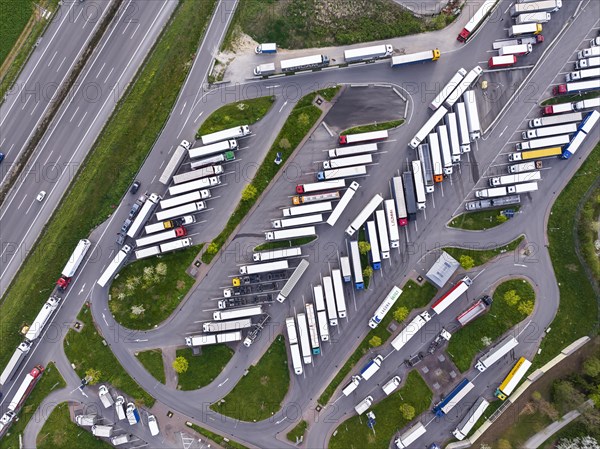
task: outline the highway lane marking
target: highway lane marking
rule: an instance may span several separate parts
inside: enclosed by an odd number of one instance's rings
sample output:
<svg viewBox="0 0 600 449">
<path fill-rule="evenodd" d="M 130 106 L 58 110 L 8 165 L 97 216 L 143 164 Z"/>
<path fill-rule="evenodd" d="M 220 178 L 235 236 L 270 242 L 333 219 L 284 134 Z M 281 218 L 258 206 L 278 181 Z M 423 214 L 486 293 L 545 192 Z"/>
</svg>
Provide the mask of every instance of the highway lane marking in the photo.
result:
<svg viewBox="0 0 600 449">
<path fill-rule="evenodd" d="M 186 103 L 185 101 L 182 107 L 179 115 L 183 114 L 184 111 L 187 104 L 187 100 Z"/>
<path fill-rule="evenodd" d="M 199 115 L 198 115 L 194 121 L 195 124 L 198 120 L 199 120 L 202 115 L 203 115 L 204 111 L 201 111 Z"/>
<path fill-rule="evenodd" d="M 107 327 L 109 327 L 109 325 L 106 319 L 106 317 L 104 313 L 102 313 L 102 317 Z"/>
<path fill-rule="evenodd" d="M 105 61 L 102 65 L 95 78 L 97 79 L 104 68 L 106 64 L 106 63 Z"/>
<path fill-rule="evenodd" d="M 78 127 L 80 127 L 83 121 L 87 115 L 88 111 L 85 111 L 84 115 L 79 122 L 77 126 Z"/>
<path fill-rule="evenodd" d="M 527 268 L 527 265 L 515 263 L 514 266 L 517 266 Z"/>
<path fill-rule="evenodd" d="M 53 154 L 53 150 L 51 150 L 47 158 L 44 163 L 45 166 L 48 162 L 48 161 L 52 155 Z"/>
<path fill-rule="evenodd" d="M 279 113 L 281 113 L 281 112 L 288 103 L 288 100 L 286 100 L 279 110 Z"/>
<path fill-rule="evenodd" d="M 108 79 L 114 70 L 114 66 L 113 66 L 108 74 L 104 80 L 104 83 L 106 83 Z"/>
<path fill-rule="evenodd" d="M 218 384 L 218 386 L 219 388 L 224 385 L 224 384 L 228 382 L 229 378 L 226 378 L 223 382 Z"/>
<path fill-rule="evenodd" d="M 84 283 L 78 294 L 78 296 L 79 294 L 80 296 L 83 291 L 86 285 L 86 283 Z"/>
<path fill-rule="evenodd" d="M 58 52 L 59 51 L 55 51 L 55 52 L 48 64 L 47 67 L 49 67 L 53 61 L 56 56 Z"/>
<path fill-rule="evenodd" d="M 137 27 L 136 28 L 132 34 L 130 38 L 131 40 L 134 37 L 141 24 L 142 23 L 138 23 Z"/>
<path fill-rule="evenodd" d="M 36 102 L 30 114 L 30 116 L 33 115 L 33 114 L 39 105 L 39 102 Z"/>
<path fill-rule="evenodd" d="M 508 124 L 499 135 L 499 137 L 503 137 L 502 136 L 508 127 Z"/>
<path fill-rule="evenodd" d="M 24 110 L 24 108 L 25 108 L 32 97 L 32 95 L 29 95 L 27 98 L 26 102 L 24 103 L 22 109 L 20 110 Z"/>
<path fill-rule="evenodd" d="M 162 168 L 164 165 L 166 161 L 164 159 L 159 167 L 159 170 L 162 169 Z"/>
<path fill-rule="evenodd" d="M 69 119 L 69 123 L 71 123 L 75 117 L 79 109 L 79 105 L 73 114 L 70 120 Z"/>
<path fill-rule="evenodd" d="M 72 22 L 75 23 L 76 23 L 79 18 L 79 16 L 80 18 L 83 12 L 83 9 L 81 9 L 79 13 L 76 17 L 74 21 Z"/>
<path fill-rule="evenodd" d="M 25 194 L 25 195 L 19 204 L 17 208 L 17 210 L 20 209 L 21 206 L 25 200 L 27 196 L 27 194 Z"/>
<path fill-rule="evenodd" d="M 122 35 L 124 35 L 128 28 L 131 23 L 132 23 L 131 20 L 127 22 L 123 30 Z"/>
<path fill-rule="evenodd" d="M 508 11 L 509 11 L 513 4 L 512 1 L 504 12 L 505 15 Z"/>
<path fill-rule="evenodd" d="M 35 203 L 35 201 L 32 201 L 30 205 L 26 211 L 25 213 L 26 215 L 30 212 L 29 211 L 31 208 Z"/>
<path fill-rule="evenodd" d="M 66 56 L 65 56 L 59 65 L 56 71 L 58 73 L 59 71 L 66 59 Z"/>
</svg>

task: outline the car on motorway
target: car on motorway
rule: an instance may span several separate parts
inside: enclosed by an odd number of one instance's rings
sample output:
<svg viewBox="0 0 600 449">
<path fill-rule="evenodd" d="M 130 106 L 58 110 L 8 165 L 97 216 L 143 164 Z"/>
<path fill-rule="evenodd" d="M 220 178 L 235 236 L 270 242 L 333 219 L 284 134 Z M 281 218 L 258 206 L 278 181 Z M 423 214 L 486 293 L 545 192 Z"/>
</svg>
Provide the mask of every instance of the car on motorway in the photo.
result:
<svg viewBox="0 0 600 449">
<path fill-rule="evenodd" d="M 0 163 L 4 160 L 5 156 L 5 154 L 0 152 Z"/>
<path fill-rule="evenodd" d="M 36 199 L 38 202 L 42 202 L 44 199 L 46 195 L 46 192 L 42 190 L 43 191 L 40 191 L 36 198 Z"/>
<path fill-rule="evenodd" d="M 137 193 L 141 184 L 141 182 L 137 180 L 132 184 L 132 185 L 130 189 L 130 193 L 133 194 Z"/>
</svg>

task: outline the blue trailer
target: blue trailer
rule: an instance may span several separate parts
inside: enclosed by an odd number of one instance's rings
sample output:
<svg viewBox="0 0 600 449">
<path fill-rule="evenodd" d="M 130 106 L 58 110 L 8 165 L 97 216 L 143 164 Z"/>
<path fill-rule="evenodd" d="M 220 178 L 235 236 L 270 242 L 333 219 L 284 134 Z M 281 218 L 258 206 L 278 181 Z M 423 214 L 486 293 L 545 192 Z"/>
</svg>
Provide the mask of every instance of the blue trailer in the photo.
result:
<svg viewBox="0 0 600 449">
<path fill-rule="evenodd" d="M 441 401 L 434 407 L 432 411 L 437 417 L 441 417 L 448 413 L 455 406 L 474 388 L 473 384 L 465 378 Z"/>
</svg>

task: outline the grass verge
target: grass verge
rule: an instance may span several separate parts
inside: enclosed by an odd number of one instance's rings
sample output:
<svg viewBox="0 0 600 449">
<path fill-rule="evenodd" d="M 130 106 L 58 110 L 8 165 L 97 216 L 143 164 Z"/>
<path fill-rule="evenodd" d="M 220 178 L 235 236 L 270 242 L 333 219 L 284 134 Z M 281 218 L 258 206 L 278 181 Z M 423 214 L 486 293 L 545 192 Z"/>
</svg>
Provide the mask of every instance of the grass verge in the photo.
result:
<svg viewBox="0 0 600 449">
<path fill-rule="evenodd" d="M 401 405 L 408 404 L 414 407 L 416 417 L 429 408 L 432 398 L 432 392 L 417 371 L 410 371 L 403 387 L 369 409 L 375 413 L 376 421 L 374 432 L 366 425 L 366 416 L 354 416 L 344 422 L 339 426 L 329 442 L 329 449 L 346 449 L 350 448 L 373 449 L 387 449 L 394 434 L 409 424 L 410 420 L 405 419 L 401 412 Z"/>
<path fill-rule="evenodd" d="M 31 322 L 47 298 L 48 287 L 53 285 L 78 240 L 88 235 L 93 228 L 106 219 L 119 201 L 156 139 L 169 115 L 180 88 L 189 70 L 200 39 L 211 15 L 215 1 L 202 2 L 203 7 L 190 0 L 185 0 L 180 3 L 151 53 L 137 78 L 119 103 L 93 149 L 88 156 L 74 183 L 49 221 L 43 233 L 25 261 L 5 295 L 0 310 L 0 366 L 5 365 L 22 338 L 18 331 L 24 323 Z"/>
<path fill-rule="evenodd" d="M 276 249 L 295 247 L 304 245 L 308 244 L 317 239 L 317 236 L 309 236 L 311 237 L 306 237 L 288 240 L 269 242 L 264 243 L 254 248 L 254 251 L 264 251 Z"/>
<path fill-rule="evenodd" d="M 587 265 L 590 269 L 596 281 L 600 280 L 600 259 L 599 257 L 600 251 L 596 250 L 594 242 L 599 239 L 598 226 L 598 217 L 600 217 L 600 187 L 597 187 L 590 195 L 590 197 L 582 207 L 580 219 L 578 223 L 578 237 L 580 248 Z"/>
<path fill-rule="evenodd" d="M 18 415 L 19 419 L 13 423 L 8 432 L 0 442 L 0 449 L 18 449 L 20 446 L 19 437 L 23 432 L 28 423 L 34 416 L 34 414 L 42 402 L 52 391 L 65 387 L 66 383 L 59 372 L 51 361 L 45 368 L 45 371 L 30 395 L 27 399 Z"/>
<path fill-rule="evenodd" d="M 108 443 L 95 437 L 89 432 L 76 425 L 70 418 L 69 407 L 67 401 L 57 405 L 47 419 L 38 435 L 36 445 L 38 449 L 76 448 L 97 449 L 107 449 L 113 447 Z"/>
<path fill-rule="evenodd" d="M 97 332 L 89 309 L 86 304 L 76 319 L 83 324 L 79 332 L 70 328 L 64 340 L 65 352 L 70 362 L 75 365 L 75 370 L 80 378 L 84 378 L 88 369 L 95 369 L 100 371 L 100 383 L 108 383 L 132 397 L 148 407 L 152 407 L 155 401 L 153 397 L 140 387 L 134 379 L 130 377 L 118 361 L 102 336 Z"/>
<path fill-rule="evenodd" d="M 186 271 L 198 253 L 201 247 L 193 246 L 184 250 L 156 257 L 136 261 L 124 268 L 112 285 L 109 306 L 110 310 L 117 322 L 130 329 L 143 330 L 151 329 L 169 317 L 180 303 L 196 280 L 188 275 Z"/>
<path fill-rule="evenodd" d="M 136 353 L 136 356 L 141 363 L 152 376 L 160 382 L 165 384 L 166 380 L 165 372 L 161 349 L 155 349 Z"/>
<path fill-rule="evenodd" d="M 598 307 L 594 290 L 575 251 L 574 230 L 577 225 L 575 218 L 575 207 L 581 200 L 600 175 L 600 143 L 594 149 L 561 193 L 554 204 L 548 222 L 549 251 L 560 292 L 560 306 L 557 314 L 550 326 L 552 330 L 543 340 L 541 345 L 542 353 L 534 358 L 534 367 L 539 367 L 558 354 L 562 348 L 581 337 L 595 333 L 598 320 Z"/>
<path fill-rule="evenodd" d="M 330 383 L 326 388 L 318 399 L 318 403 L 323 406 L 327 404 L 335 391 L 351 370 L 358 362 L 371 348 L 369 340 L 376 336 L 380 338 L 383 345 L 387 340 L 391 334 L 387 329 L 394 318 L 391 310 L 384 318 L 377 328 L 371 330 L 366 336 L 351 356 L 347 360 Z M 396 307 L 406 307 L 409 311 L 415 309 L 425 307 L 432 300 L 436 293 L 436 289 L 431 283 L 425 282 L 421 287 L 415 282 L 410 280 L 402 287 L 403 293 L 396 303 Z"/>
<path fill-rule="evenodd" d="M 351 0 L 338 0 L 334 2 L 319 2 L 300 0 L 292 0 L 283 2 L 247 0 L 240 1 L 222 46 L 226 50 L 232 50 L 241 33 L 246 33 L 258 42 L 276 42 L 281 48 L 292 49 L 346 45 L 385 39 L 424 32 L 430 30 L 440 29 L 452 22 L 455 16 L 442 14 L 432 18 L 417 18 L 406 9 L 395 3 L 384 0 L 373 0 L 366 2 L 358 2 Z"/>
<path fill-rule="evenodd" d="M 186 391 L 199 389 L 211 383 L 221 372 L 225 367 L 233 355 L 233 350 L 225 344 L 211 345 L 202 347 L 201 354 L 197 356 L 193 356 L 191 348 L 178 349 L 176 353 L 177 357 L 183 356 L 188 360 L 189 366 L 187 371 L 178 375 L 178 385 L 179 389 Z"/>
<path fill-rule="evenodd" d="M 216 434 L 208 430 L 197 425 L 192 423 L 190 427 L 195 431 L 209 439 L 218 444 L 225 449 L 250 449 L 240 443 L 233 441 L 218 434 Z"/>
<path fill-rule="evenodd" d="M 363 125 L 351 128 L 343 131 L 340 135 L 354 134 L 370 132 L 390 129 L 395 128 L 403 124 L 405 120 L 401 119 L 386 122 Z"/>
<path fill-rule="evenodd" d="M 531 301 L 535 302 L 535 293 L 529 282 L 521 279 L 515 279 L 504 282 L 497 286 L 493 294 L 493 302 L 488 312 L 477 318 L 466 326 L 457 330 L 452 336 L 447 351 L 453 361 L 461 372 L 467 371 L 470 367 L 474 357 L 486 347 L 485 338 L 489 343 L 493 343 L 512 327 L 523 320 L 529 315 L 518 306 Z M 511 305 L 504 298 L 504 294 L 513 289 L 521 299 L 517 304 Z"/>
<path fill-rule="evenodd" d="M 519 204 L 508 208 L 488 210 L 483 211 L 469 212 L 460 215 L 451 220 L 448 224 L 449 227 L 467 230 L 475 230 L 473 231 L 491 229 L 504 223 L 503 219 L 498 219 L 501 215 L 501 211 L 511 209 L 517 212 L 520 208 Z"/>
<path fill-rule="evenodd" d="M 541 106 L 560 104 L 571 102 L 575 102 L 599 97 L 600 95 L 600 91 L 591 91 L 593 92 L 588 92 L 581 94 L 577 94 L 564 96 L 554 97 L 548 99 L 541 103 Z"/>
<path fill-rule="evenodd" d="M 301 420 L 291 431 L 286 434 L 286 438 L 290 441 L 294 443 L 298 441 L 300 437 L 303 437 L 308 427 L 308 425 L 307 421 L 303 420 Z"/>
<path fill-rule="evenodd" d="M 220 401 L 211 405 L 211 409 L 229 417 L 243 421 L 260 421 L 268 418 L 281 408 L 281 404 L 288 390 L 290 381 L 285 342 L 280 334 L 256 365 L 250 367 L 246 376 L 241 379 L 231 392 Z"/>
<path fill-rule="evenodd" d="M 275 96 L 264 96 L 256 98 L 240 101 L 223 106 L 212 113 L 203 123 L 200 127 L 196 135 L 197 140 L 201 136 L 237 126 L 244 125 L 251 125 L 259 121 L 265 116 L 272 106 L 275 100 Z"/>
<path fill-rule="evenodd" d="M 277 165 L 273 163 L 278 152 L 282 155 L 284 162 L 293 152 L 320 117 L 322 111 L 312 103 L 316 95 L 322 92 L 318 91 L 309 94 L 301 98 L 291 112 L 268 152 L 250 184 L 255 188 L 256 194 L 248 199 L 241 199 L 222 231 L 212 242 L 202 256 L 202 261 L 207 264 L 211 262 L 233 231 L 246 215 L 277 173 L 282 165 Z"/>
<path fill-rule="evenodd" d="M 475 266 L 479 266 L 485 264 L 495 257 L 506 252 L 515 250 L 523 240 L 525 236 L 521 236 L 508 244 L 500 247 L 488 249 L 465 248 L 449 247 L 441 249 L 457 260 L 459 260 L 461 256 L 465 255 L 470 257 L 473 259 Z"/>
<path fill-rule="evenodd" d="M 368 289 L 370 282 L 371 276 L 374 271 L 370 263 L 370 251 L 364 254 L 360 253 L 360 260 L 363 277 L 364 288 Z M 360 246 L 360 242 L 369 243 L 366 237 L 365 227 L 362 227 L 359 231 L 358 240 Z"/>
</svg>

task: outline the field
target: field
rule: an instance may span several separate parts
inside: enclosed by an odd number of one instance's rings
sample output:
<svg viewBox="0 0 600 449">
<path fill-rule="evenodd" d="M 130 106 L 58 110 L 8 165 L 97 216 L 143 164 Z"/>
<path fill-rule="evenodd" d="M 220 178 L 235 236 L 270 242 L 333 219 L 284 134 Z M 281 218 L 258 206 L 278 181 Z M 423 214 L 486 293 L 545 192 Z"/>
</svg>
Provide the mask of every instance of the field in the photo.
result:
<svg viewBox="0 0 600 449">
<path fill-rule="evenodd" d="M 233 355 L 233 350 L 223 343 L 218 345 L 209 345 L 202 348 L 200 355 L 196 356 L 192 355 L 192 350 L 188 348 L 177 350 L 177 357 L 183 356 L 188 360 L 189 366 L 187 371 L 178 375 L 178 385 L 179 389 L 186 391 L 199 389 L 211 383 L 221 372 L 225 367 Z"/>
<path fill-rule="evenodd" d="M 0 36 L 2 36 L 2 44 L 0 47 L 0 66 L 1 66 L 32 16 L 34 9 L 32 0 L 23 0 L 16 2 L 9 0 L 0 0 L 0 11 L 2 12 L 0 20 Z"/>
<path fill-rule="evenodd" d="M 160 382 L 164 384 L 166 382 L 166 378 L 165 373 L 162 355 L 162 351 L 158 349 L 140 352 L 136 354 L 137 358 L 151 375 Z"/>
<path fill-rule="evenodd" d="M 198 8 L 196 1 L 184 0 L 179 5 L 137 78 L 117 107 L 68 192 L 65 196 L 4 296 L 0 312 L 0 340 L 4 343 L 0 349 L 0 365 L 6 364 L 14 349 L 22 341 L 18 331 L 24 323 L 31 322 L 48 297 L 48 288 L 53 286 L 65 262 L 80 239 L 109 217 L 128 187 L 155 141 L 170 113 L 179 91 L 188 72 L 199 41 L 213 9 L 215 1 L 205 2 L 207 8 Z"/>
<path fill-rule="evenodd" d="M 447 226 L 467 230 L 475 230 L 473 231 L 491 229 L 503 223 L 497 220 L 503 210 L 511 209 L 517 212 L 520 208 L 519 204 L 514 206 L 511 206 L 504 209 L 497 209 L 464 213 L 452 219 Z"/>
<path fill-rule="evenodd" d="M 264 117 L 270 109 L 275 100 L 275 96 L 265 96 L 258 98 L 240 101 L 226 105 L 213 112 L 203 123 L 196 134 L 197 140 L 203 135 L 242 125 L 252 125 Z"/>
</svg>

